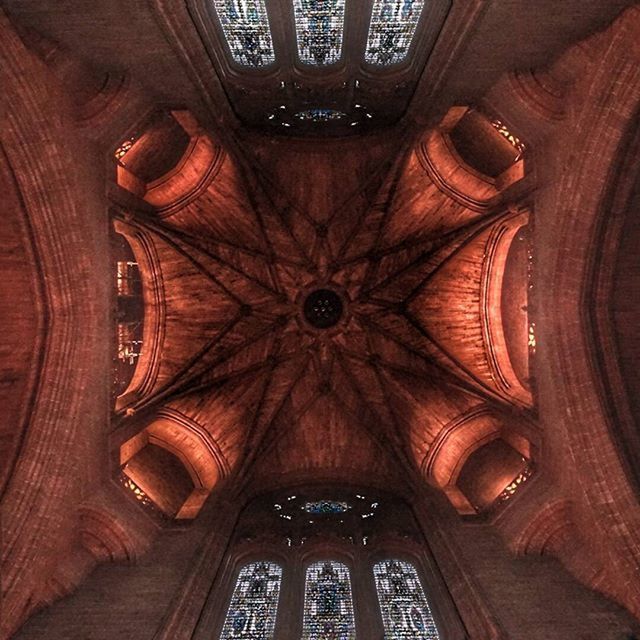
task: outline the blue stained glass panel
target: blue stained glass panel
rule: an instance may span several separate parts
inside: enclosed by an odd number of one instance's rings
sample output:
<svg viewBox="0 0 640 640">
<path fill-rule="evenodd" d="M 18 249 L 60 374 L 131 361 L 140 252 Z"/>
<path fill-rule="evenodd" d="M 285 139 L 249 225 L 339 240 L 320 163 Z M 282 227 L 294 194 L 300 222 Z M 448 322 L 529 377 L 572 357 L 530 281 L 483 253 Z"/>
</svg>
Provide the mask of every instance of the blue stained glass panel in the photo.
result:
<svg viewBox="0 0 640 640">
<path fill-rule="evenodd" d="M 369 30 L 365 58 L 366 62 L 380 66 L 385 66 L 398 63 L 406 58 L 418 24 L 424 5 L 424 0 L 375 0 Z"/>
<path fill-rule="evenodd" d="M 396 560 L 388 560 L 375 564 L 373 570 L 385 631 L 384 640 L 440 640 L 439 634 L 415 567 L 407 562 Z"/>
<path fill-rule="evenodd" d="M 321 561 L 308 566 L 306 573 L 304 613 L 302 640 L 355 640 L 355 625 L 349 571 L 345 565 L 334 561 Z"/>
<path fill-rule="evenodd" d="M 307 502 L 304 508 L 307 513 L 314 514 L 338 514 L 346 512 L 349 508 L 349 506 L 346 502 L 342 502 L 327 500 L 322 500 L 315 502 Z"/>
<path fill-rule="evenodd" d="M 274 633 L 282 574 L 282 570 L 280 566 L 274 563 L 266 562 L 257 562 L 245 566 L 241 570 L 237 580 L 221 635 L 219 640 L 272 640 Z"/>
<path fill-rule="evenodd" d="M 270 29 L 264 0 L 213 0 L 226 39 L 235 62 L 243 66 L 258 67 L 267 66 L 275 61 L 275 57 Z"/>
<path fill-rule="evenodd" d="M 337 62 L 341 58 L 343 35 L 345 0 L 294 0 L 294 7 L 298 54 L 301 61 L 306 64 L 317 66 L 329 65 Z"/>
</svg>

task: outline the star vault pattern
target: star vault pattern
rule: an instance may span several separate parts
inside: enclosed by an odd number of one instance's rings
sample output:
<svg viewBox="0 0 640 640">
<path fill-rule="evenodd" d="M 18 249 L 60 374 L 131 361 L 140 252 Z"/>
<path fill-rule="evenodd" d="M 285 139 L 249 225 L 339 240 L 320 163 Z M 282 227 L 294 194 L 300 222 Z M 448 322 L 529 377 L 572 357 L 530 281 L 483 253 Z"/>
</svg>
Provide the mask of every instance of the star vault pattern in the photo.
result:
<svg viewBox="0 0 640 640">
<path fill-rule="evenodd" d="M 488 363 L 490 357 L 481 325 L 481 280 L 487 244 L 496 225 L 518 214 L 505 207 L 491 211 L 472 211 L 439 191 L 422 166 L 418 146 L 402 141 L 359 148 L 352 144 L 339 159 L 334 152 L 303 154 L 292 146 L 238 145 L 203 195 L 164 220 L 151 212 L 118 214 L 130 237 L 143 238 L 155 256 L 154 276 L 146 275 L 146 305 L 152 304 L 149 291 L 162 289 L 164 316 L 162 344 L 154 346 L 156 372 L 146 391 L 118 410 L 123 422 L 170 406 L 206 426 L 218 442 L 230 468 L 241 475 L 286 459 L 305 459 L 298 467 L 321 466 L 329 472 L 350 459 L 361 462 L 360 471 L 375 463 L 394 477 L 397 461 L 415 468 L 450 415 L 480 404 L 502 411 L 513 410 L 514 403 L 495 382 Z M 304 306 L 318 289 L 331 293 L 342 307 L 334 321 L 314 326 Z"/>
</svg>

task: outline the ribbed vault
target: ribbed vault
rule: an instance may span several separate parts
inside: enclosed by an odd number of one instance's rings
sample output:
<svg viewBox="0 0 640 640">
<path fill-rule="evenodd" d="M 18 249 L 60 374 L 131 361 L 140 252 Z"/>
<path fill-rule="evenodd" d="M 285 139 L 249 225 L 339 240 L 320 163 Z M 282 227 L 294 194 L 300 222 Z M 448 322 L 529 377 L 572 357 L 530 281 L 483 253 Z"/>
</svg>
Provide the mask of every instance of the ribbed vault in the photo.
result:
<svg viewBox="0 0 640 640">
<path fill-rule="evenodd" d="M 155 260 L 140 260 L 148 309 L 162 301 L 163 335 L 148 330 L 139 369 L 149 366 L 147 353 L 158 354 L 153 379 L 144 393 L 125 393 L 117 403 L 122 427 L 132 420 L 141 425 L 167 406 L 204 428 L 219 445 L 226 467 L 243 482 L 303 477 L 354 480 L 406 486 L 417 482 L 430 448 L 443 428 L 480 404 L 499 426 L 507 412 L 528 413 L 532 396 L 518 383 L 517 394 L 503 380 L 495 374 L 496 349 L 502 361 L 510 361 L 504 341 L 496 348 L 491 331 L 503 333 L 500 306 L 485 295 L 494 279 L 501 283 L 511 240 L 528 215 L 500 204 L 489 211 L 470 210 L 435 184 L 422 163 L 419 140 L 371 137 L 366 145 L 356 141 L 318 142 L 313 147 L 290 140 L 276 141 L 253 137 L 238 141 L 200 196 L 169 215 L 116 211 L 118 231 L 131 239 L 133 251 L 141 251 L 140 237 Z M 317 289 L 329 290 L 343 308 L 339 319 L 328 328 L 317 328 L 305 317 L 304 300 Z M 450 465 L 460 464 L 472 451 L 444 447 Z M 511 230 L 497 261 L 495 234 L 504 227 Z M 461 420 L 464 428 L 475 429 L 471 421 Z"/>
</svg>

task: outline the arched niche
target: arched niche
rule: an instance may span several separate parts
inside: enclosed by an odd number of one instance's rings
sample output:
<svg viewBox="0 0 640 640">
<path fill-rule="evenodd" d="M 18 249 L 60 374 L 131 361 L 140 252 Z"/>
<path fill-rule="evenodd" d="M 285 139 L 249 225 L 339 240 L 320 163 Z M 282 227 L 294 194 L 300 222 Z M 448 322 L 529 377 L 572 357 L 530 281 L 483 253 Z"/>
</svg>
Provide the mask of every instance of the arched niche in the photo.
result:
<svg viewBox="0 0 640 640">
<path fill-rule="evenodd" d="M 478 513 L 490 508 L 500 497 L 508 486 L 525 471 L 528 461 L 522 454 L 501 438 L 496 438 L 477 449 L 468 457 L 458 476 L 456 484 L 458 488 Z"/>
<path fill-rule="evenodd" d="M 153 386 L 157 378 L 160 360 L 160 354 L 164 340 L 165 313 L 164 294 L 159 261 L 154 243 L 146 232 L 139 228 L 134 228 L 118 220 L 113 220 L 116 240 L 113 244 L 118 252 L 113 256 L 113 266 L 117 292 L 121 258 L 133 258 L 140 281 L 140 288 L 136 290 L 136 295 L 142 296 L 142 302 L 138 300 L 135 304 L 139 311 L 137 320 L 142 319 L 142 328 L 137 327 L 136 336 L 141 342 L 134 362 L 126 368 L 122 382 L 128 384 L 116 384 L 115 410 L 120 410 L 146 394 Z M 117 342 L 120 338 L 120 320 L 116 319 Z M 116 348 L 120 351 L 120 343 Z M 120 358 L 117 353 L 116 361 Z M 121 266 L 126 269 L 126 265 Z"/>
<path fill-rule="evenodd" d="M 483 211 L 504 191 L 524 177 L 525 173 L 524 144 L 507 128 L 506 124 L 467 106 L 451 108 L 438 126 L 427 133 L 421 145 L 419 155 L 425 169 L 437 186 L 449 196 L 472 210 Z"/>
<path fill-rule="evenodd" d="M 498 394 L 511 404 L 522 407 L 532 407 L 533 399 L 529 386 L 529 305 L 530 267 L 528 243 L 522 227 L 528 223 L 528 211 L 515 209 L 506 211 L 493 223 L 461 246 L 431 275 L 408 305 L 408 312 L 440 347 L 455 361 L 458 375 L 470 372 L 485 386 Z"/>
<path fill-rule="evenodd" d="M 116 177 L 117 184 L 145 200 L 156 208 L 159 215 L 167 216 L 197 198 L 214 178 L 220 166 L 223 155 L 221 148 L 215 145 L 188 111 L 158 112 L 136 132 L 124 139 L 114 153 L 117 162 Z"/>
<path fill-rule="evenodd" d="M 481 317 L 485 346 L 488 352 L 488 363 L 494 381 L 503 394 L 518 404 L 530 407 L 533 403 L 529 379 L 530 328 L 529 299 L 530 273 L 530 259 L 527 226 L 530 216 L 526 210 L 501 219 L 492 229 L 487 241 L 482 273 L 481 292 Z"/>
<path fill-rule="evenodd" d="M 224 474 L 223 467 L 220 463 L 221 455 L 216 444 L 208 433 L 186 417 L 170 410 L 159 413 L 156 419 L 139 433 L 122 444 L 120 448 L 120 463 L 124 474 L 167 516 L 178 519 L 192 519 L 196 517 L 210 494 Z"/>
<path fill-rule="evenodd" d="M 114 395 L 119 396 L 128 388 L 134 375 L 143 344 L 144 306 L 141 275 L 138 262 L 132 246 L 125 235 L 118 233 L 114 230 L 111 236 L 112 267 L 114 275 L 116 294 L 115 314 L 117 346 L 117 353 L 114 359 Z"/>
<path fill-rule="evenodd" d="M 535 114 L 546 120 L 553 121 L 561 121 L 566 115 L 566 108 L 565 103 L 568 91 L 567 82 L 563 82 L 561 78 L 550 69 L 531 69 L 514 71 L 506 75 L 506 83 L 512 90 L 512 94 L 517 98 L 529 109 Z"/>
<path fill-rule="evenodd" d="M 504 500 L 515 494 L 520 485 L 528 479 L 531 471 L 530 462 L 534 449 L 527 433 L 518 422 L 509 421 L 485 405 L 480 405 L 459 416 L 444 427 L 433 443 L 422 464 L 422 474 L 428 482 L 442 490 L 459 513 L 463 515 L 473 515 L 493 507 L 505 491 Z"/>
</svg>

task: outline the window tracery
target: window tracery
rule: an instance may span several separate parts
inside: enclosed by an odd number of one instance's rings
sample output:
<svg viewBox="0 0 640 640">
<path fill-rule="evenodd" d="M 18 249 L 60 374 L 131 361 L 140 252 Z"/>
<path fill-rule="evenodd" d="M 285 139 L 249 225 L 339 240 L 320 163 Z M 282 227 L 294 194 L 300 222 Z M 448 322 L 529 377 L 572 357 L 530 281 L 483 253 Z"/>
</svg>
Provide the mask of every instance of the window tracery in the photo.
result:
<svg viewBox="0 0 640 640">
<path fill-rule="evenodd" d="M 270 562 L 256 562 L 243 567 L 238 576 L 221 635 L 219 640 L 269 640 L 273 638 L 275 626 L 282 575 L 282 569 L 278 564 Z"/>
<path fill-rule="evenodd" d="M 415 567 L 410 563 L 398 560 L 385 560 L 374 565 L 373 571 L 385 630 L 385 640 L 439 640 L 439 634 Z"/>
<path fill-rule="evenodd" d="M 264 0 L 214 0 L 215 8 L 234 61 L 240 65 L 259 68 L 272 64 L 275 60 L 272 38 Z"/>
<path fill-rule="evenodd" d="M 414 36 L 424 5 L 424 0 L 375 0 L 369 30 L 365 55 L 365 62 L 379 66 L 387 66 L 401 62 L 406 58 Z"/>
<path fill-rule="evenodd" d="M 295 23 L 298 52 L 301 63 L 317 66 L 329 65 L 335 63 L 341 58 L 343 37 L 345 0 L 294 0 Z"/>
<path fill-rule="evenodd" d="M 314 563 L 307 568 L 305 583 L 304 618 L 302 640 L 355 640 L 355 626 L 349 570 L 345 565 L 338 562 L 328 560 Z"/>
</svg>

